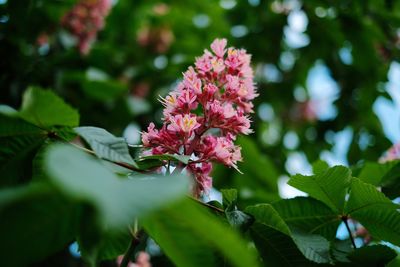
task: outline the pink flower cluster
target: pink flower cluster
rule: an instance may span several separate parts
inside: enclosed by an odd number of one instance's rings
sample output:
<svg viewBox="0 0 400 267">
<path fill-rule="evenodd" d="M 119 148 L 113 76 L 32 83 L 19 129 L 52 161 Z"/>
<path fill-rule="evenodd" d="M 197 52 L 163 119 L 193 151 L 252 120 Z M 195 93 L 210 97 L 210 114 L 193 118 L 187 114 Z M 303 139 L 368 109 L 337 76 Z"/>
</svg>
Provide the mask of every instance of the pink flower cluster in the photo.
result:
<svg viewBox="0 0 400 267">
<path fill-rule="evenodd" d="M 385 152 L 384 156 L 383 156 L 378 160 L 383 163 L 386 162 L 400 159 L 400 143 L 396 143 L 398 144 L 393 145 L 390 149 Z"/>
<path fill-rule="evenodd" d="M 95 40 L 97 36 L 99 30 L 103 29 L 105 22 L 105 18 L 108 14 L 111 8 L 112 4 L 112 0 L 82 0 L 77 4 L 68 12 L 64 15 L 61 22 L 64 28 L 65 28 L 75 36 L 78 40 L 79 50 L 81 54 L 87 54 L 90 50 L 92 44 Z"/>
<path fill-rule="evenodd" d="M 192 159 L 186 167 L 187 171 L 191 173 L 195 180 L 194 194 L 197 196 L 212 187 L 212 180 L 210 176 L 212 169 L 212 160 L 237 169 L 237 162 L 241 160 L 241 148 L 234 144 L 237 135 L 246 135 L 251 133 L 249 113 L 253 112 L 252 100 L 257 96 L 253 78 L 253 72 L 250 66 L 250 56 L 244 49 L 227 48 L 227 39 L 215 39 L 211 45 L 212 52 L 206 50 L 202 56 L 196 59 L 195 67 L 190 67 L 183 75 L 183 81 L 161 101 L 165 108 L 162 128 L 158 130 L 152 122 L 146 132 L 142 132 L 142 142 L 146 149 L 145 154 L 175 154 L 188 155 Z"/>
</svg>

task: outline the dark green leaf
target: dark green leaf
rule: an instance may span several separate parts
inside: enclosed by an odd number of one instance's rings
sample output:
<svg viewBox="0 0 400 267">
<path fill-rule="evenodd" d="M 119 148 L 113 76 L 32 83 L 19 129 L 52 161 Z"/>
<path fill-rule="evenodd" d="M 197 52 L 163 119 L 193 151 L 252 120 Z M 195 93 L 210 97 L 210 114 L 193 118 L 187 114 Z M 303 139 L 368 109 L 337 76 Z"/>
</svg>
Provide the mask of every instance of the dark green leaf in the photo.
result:
<svg viewBox="0 0 400 267">
<path fill-rule="evenodd" d="M 330 246 L 329 242 L 321 236 L 302 232 L 297 230 L 291 231 L 287 225 L 274 208 L 268 204 L 258 204 L 260 205 L 250 206 L 245 211 L 254 216 L 255 222 L 250 229 L 251 234 L 258 250 L 263 258 L 266 266 L 307 266 L 311 264 L 310 260 L 317 263 L 330 263 L 331 259 L 329 254 Z"/>
<path fill-rule="evenodd" d="M 357 178 L 353 178 L 351 185 L 351 190 L 348 202 L 346 206 L 346 213 L 361 223 L 369 232 L 374 238 L 388 241 L 396 245 L 400 245 L 400 220 L 399 205 L 395 204 L 382 193 L 377 190 L 374 186 L 363 182 Z"/>
<path fill-rule="evenodd" d="M 333 240 L 335 237 L 337 228 L 340 222 L 340 216 L 331 210 L 331 209 L 321 202 L 312 198 L 306 197 L 298 197 L 291 199 L 284 199 L 272 204 L 275 209 L 290 228 L 299 229 L 310 234 L 318 234 L 323 236 L 329 240 Z"/>
<path fill-rule="evenodd" d="M 181 162 L 185 164 L 188 164 L 190 159 L 190 156 L 185 155 L 169 154 L 163 154 L 159 155 L 155 155 L 143 156 L 139 158 L 139 162 L 143 162 L 143 161 L 155 159 L 157 160 L 164 161 L 164 160 L 168 161 L 168 160 Z"/>
<path fill-rule="evenodd" d="M 392 199 L 396 198 L 400 196 L 400 164 L 397 160 L 397 164 L 393 166 L 394 167 L 390 169 L 390 171 L 385 174 L 382 178 L 380 185 L 382 188 L 382 192 L 388 197 Z"/>
<path fill-rule="evenodd" d="M 396 258 L 397 254 L 394 250 L 384 245 L 373 245 L 371 246 L 367 246 L 359 248 L 350 253 L 348 256 L 349 259 L 354 262 L 361 263 L 368 266 L 383 266 L 391 261 Z"/>
<path fill-rule="evenodd" d="M 7 189 L 0 191 L 0 256 L 2 264 L 9 267 L 14 266 L 19 267 L 31 262 L 41 260 L 65 247 L 69 242 L 73 240 L 77 225 L 77 215 L 76 210 L 70 203 L 63 199 L 51 188 L 45 185 L 39 184 L 31 184 L 26 186 L 17 188 Z"/>
<path fill-rule="evenodd" d="M 47 137 L 47 133 L 41 129 L 16 117 L 11 117 L 4 115 L 0 115 L 0 170 L 1 176 L 0 183 L 0 187 L 8 186 L 16 184 L 22 181 L 26 181 L 30 179 L 32 174 L 32 161 L 36 152 Z"/>
<path fill-rule="evenodd" d="M 347 168 L 343 166 L 336 166 L 315 175 L 309 176 L 305 176 L 297 174 L 290 179 L 288 183 L 290 185 L 309 194 L 311 196 L 321 201 L 327 205 L 336 212 L 341 213 L 343 210 L 345 200 L 346 190 L 350 183 L 351 175 L 351 171 Z"/>
</svg>

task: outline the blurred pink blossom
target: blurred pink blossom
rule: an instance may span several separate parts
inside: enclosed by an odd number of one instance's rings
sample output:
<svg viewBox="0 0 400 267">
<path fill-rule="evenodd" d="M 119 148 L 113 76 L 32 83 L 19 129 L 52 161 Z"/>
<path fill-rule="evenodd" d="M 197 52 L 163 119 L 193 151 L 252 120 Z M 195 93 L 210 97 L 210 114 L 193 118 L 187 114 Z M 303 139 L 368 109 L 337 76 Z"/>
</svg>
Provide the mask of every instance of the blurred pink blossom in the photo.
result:
<svg viewBox="0 0 400 267">
<path fill-rule="evenodd" d="M 98 31 L 104 28 L 105 23 L 105 19 L 111 10 L 112 4 L 112 0 L 81 0 L 68 12 L 64 15 L 61 21 L 62 26 L 66 29 L 73 35 L 77 38 L 79 50 L 81 54 L 88 54 L 91 48 L 93 42 L 96 40 Z"/>
<path fill-rule="evenodd" d="M 142 251 L 140 252 L 139 252 L 136 258 L 136 262 L 135 263 L 129 262 L 128 267 L 150 267 L 152 266 L 150 262 L 150 255 L 147 253 Z M 117 258 L 117 263 L 119 267 L 122 263 L 123 257 L 122 255 Z"/>
<path fill-rule="evenodd" d="M 386 162 L 395 160 L 400 159 L 400 143 L 398 143 L 389 148 L 390 149 L 385 152 L 385 154 L 378 160 L 383 163 Z"/>
</svg>

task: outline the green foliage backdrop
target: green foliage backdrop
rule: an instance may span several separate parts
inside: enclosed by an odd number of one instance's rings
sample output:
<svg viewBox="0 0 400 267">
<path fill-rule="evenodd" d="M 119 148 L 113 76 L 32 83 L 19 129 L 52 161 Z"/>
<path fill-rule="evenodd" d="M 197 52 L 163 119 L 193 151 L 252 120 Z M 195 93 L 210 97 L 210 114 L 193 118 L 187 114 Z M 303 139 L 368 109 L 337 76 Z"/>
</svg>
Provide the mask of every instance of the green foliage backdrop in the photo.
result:
<svg viewBox="0 0 400 267">
<path fill-rule="evenodd" d="M 400 220 L 398 201 L 399 194 L 399 161 L 377 162 L 392 143 L 373 107 L 378 98 L 396 103 L 387 89 L 389 69 L 400 60 L 400 2 L 392 0 L 381 1 L 259 0 L 147 1 L 116 0 L 88 55 L 79 54 L 73 38 L 61 24 L 61 17 L 77 3 L 73 0 L 0 0 L 0 266 L 116 266 L 115 258 L 123 253 L 134 262 L 137 251 L 148 250 L 153 266 L 382 266 L 399 266 Z M 176 86 L 182 74 L 215 38 L 227 38 L 230 46 L 245 48 L 251 55 L 259 94 L 252 117 L 254 134 L 238 139 L 244 160 L 238 167 L 242 172 L 219 166 L 213 172 L 214 186 L 222 195 L 220 201 L 196 200 L 186 196 L 190 182 L 185 176 L 174 173 L 164 176 L 154 174 L 154 168 L 168 164 L 187 164 L 192 159 L 179 155 L 139 157 L 139 134 L 151 121 L 161 125 L 162 106 L 158 100 Z M 318 65 L 325 70 L 330 81 L 320 80 L 316 87 L 321 92 L 332 86 L 338 89 L 330 99 L 334 111 L 328 119 L 321 118 L 315 106 L 321 99 L 313 99 L 310 76 Z M 312 173 L 293 175 L 287 184 L 305 193 L 303 197 L 282 199 L 280 182 L 292 174 L 287 162 L 293 153 L 301 153 L 312 165 Z M 346 137 L 350 147 L 343 153 L 347 166 L 331 166 L 320 160 L 323 152 L 335 150 L 335 135 L 349 129 L 352 134 Z M 80 256 L 76 257 L 68 250 L 78 243 Z M 368 243 L 358 233 L 361 228 L 368 233 Z M 341 232 L 351 232 L 354 236 L 338 237 Z M 295 139 L 294 145 L 287 145 L 289 136 Z"/>
</svg>

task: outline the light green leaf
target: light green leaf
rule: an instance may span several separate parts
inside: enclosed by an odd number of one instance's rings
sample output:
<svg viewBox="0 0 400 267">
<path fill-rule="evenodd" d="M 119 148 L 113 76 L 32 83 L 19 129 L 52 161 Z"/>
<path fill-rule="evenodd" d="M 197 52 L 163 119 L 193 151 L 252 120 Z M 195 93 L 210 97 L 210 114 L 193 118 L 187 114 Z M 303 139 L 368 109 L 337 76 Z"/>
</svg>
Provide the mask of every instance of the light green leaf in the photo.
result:
<svg viewBox="0 0 400 267">
<path fill-rule="evenodd" d="M 11 107 L 12 106 L 4 105 L 0 104 L 0 114 L 10 116 L 10 117 L 13 116 L 18 116 L 18 111 Z"/>
<path fill-rule="evenodd" d="M 332 261 L 329 254 L 330 246 L 329 242 L 321 236 L 302 232 L 297 230 L 290 230 L 288 226 L 280 216 L 278 212 L 269 204 L 258 204 L 260 205 L 250 206 L 245 211 L 255 217 L 255 222 L 250 229 L 254 242 L 264 260 L 266 266 L 308 266 L 312 264 L 310 261 L 318 263 L 329 263 Z"/>
<path fill-rule="evenodd" d="M 309 176 L 304 176 L 298 174 L 294 176 L 289 180 L 288 184 L 298 189 L 307 193 L 312 197 L 317 199 L 321 201 L 327 205 L 336 212 L 341 213 L 343 210 L 345 200 L 346 190 L 350 183 L 351 175 L 351 171 L 347 168 L 343 166 L 336 166 L 315 175 Z"/>
<path fill-rule="evenodd" d="M 42 89 L 37 87 L 29 87 L 25 92 L 23 96 L 23 101 L 21 109 L 19 113 L 21 117 L 27 121 L 32 123 L 37 126 L 46 128 L 53 126 L 67 126 L 74 127 L 79 125 L 79 115 L 77 111 L 64 102 L 65 101 L 51 91 Z"/>
<path fill-rule="evenodd" d="M 390 242 L 396 245 L 400 245 L 400 220 L 399 205 L 395 204 L 382 193 L 377 190 L 373 185 L 365 183 L 354 177 L 351 184 L 351 189 L 349 199 L 346 206 L 345 212 L 358 221 L 366 228 L 373 237 Z"/>
<path fill-rule="evenodd" d="M 124 138 L 120 138 L 116 137 L 107 131 L 101 128 L 93 127 L 78 127 L 74 129 L 89 145 L 93 150 L 99 158 L 121 163 L 127 163 L 131 165 L 136 166 L 135 161 L 131 158 L 127 144 Z"/>
<path fill-rule="evenodd" d="M 161 247 L 164 252 L 173 262 L 177 267 L 184 266 L 198 267 L 209 266 L 221 266 L 224 264 L 216 256 L 215 251 L 219 252 L 232 266 L 258 266 L 254 253 L 249 249 L 244 241 L 230 229 L 225 225 L 220 222 L 213 216 L 193 203 L 187 200 L 179 203 L 153 215 L 145 220 L 143 224 L 146 231 Z"/>
<path fill-rule="evenodd" d="M 111 228 L 123 227 L 132 222 L 135 217 L 142 216 L 171 203 L 183 197 L 188 190 L 188 179 L 183 176 L 176 176 L 158 177 L 158 175 L 137 177 L 131 180 L 121 179 L 102 165 L 99 161 L 79 150 L 67 145 L 59 145 L 50 147 L 45 158 L 45 168 L 53 183 L 66 195 L 74 199 L 80 200 L 93 206 L 98 212 L 102 223 Z"/>
</svg>

